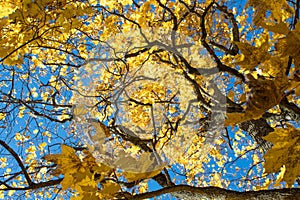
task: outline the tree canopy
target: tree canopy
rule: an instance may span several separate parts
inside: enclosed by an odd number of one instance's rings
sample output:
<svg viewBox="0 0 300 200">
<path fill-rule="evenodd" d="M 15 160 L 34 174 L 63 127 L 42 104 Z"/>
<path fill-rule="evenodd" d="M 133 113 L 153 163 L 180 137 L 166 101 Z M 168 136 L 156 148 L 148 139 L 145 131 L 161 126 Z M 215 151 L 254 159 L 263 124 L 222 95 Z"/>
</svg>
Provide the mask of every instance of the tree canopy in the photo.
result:
<svg viewBox="0 0 300 200">
<path fill-rule="evenodd" d="M 294 0 L 94 0 L 0 0 L 0 71 L 0 198 L 53 199 L 141 199 L 149 198 L 177 199 L 300 199 L 300 128 L 300 24 L 299 20 L 300 0 Z"/>
</svg>

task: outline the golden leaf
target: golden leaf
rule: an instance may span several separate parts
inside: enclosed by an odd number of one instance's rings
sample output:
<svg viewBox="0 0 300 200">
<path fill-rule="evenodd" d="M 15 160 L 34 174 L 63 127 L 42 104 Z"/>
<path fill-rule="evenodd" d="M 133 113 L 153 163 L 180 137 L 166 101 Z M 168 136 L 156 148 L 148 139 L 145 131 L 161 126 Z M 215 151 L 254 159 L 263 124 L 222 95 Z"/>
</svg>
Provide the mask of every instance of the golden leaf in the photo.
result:
<svg viewBox="0 0 300 200">
<path fill-rule="evenodd" d="M 88 109 L 82 104 L 78 104 L 80 105 L 76 105 L 73 111 L 74 115 L 77 116 L 84 115 L 88 113 Z"/>
<path fill-rule="evenodd" d="M 147 172 L 142 172 L 144 173 L 138 172 L 124 172 L 124 175 L 126 179 L 130 182 L 131 182 L 143 179 L 147 179 L 153 177 L 158 174 L 159 174 L 162 169 L 158 169 L 158 170 Z"/>
<path fill-rule="evenodd" d="M 278 0 L 274 1 L 266 0 L 249 0 L 246 5 L 246 7 L 252 6 L 255 10 L 254 18 L 253 21 L 255 25 L 260 25 L 265 22 L 263 21 L 266 17 L 266 13 L 267 11 L 271 11 L 271 18 L 275 21 L 281 22 L 285 20 L 287 18 L 291 16 L 291 15 L 294 11 L 293 10 L 285 0 Z"/>
<path fill-rule="evenodd" d="M 235 64 L 240 65 L 244 68 L 249 70 L 253 70 L 256 66 L 265 61 L 269 59 L 270 59 L 271 55 L 268 52 L 269 47 L 268 40 L 267 38 L 261 38 L 265 41 L 258 47 L 252 46 L 252 45 L 248 43 L 236 42 L 234 43 L 237 45 L 241 52 L 243 56 L 239 55 L 237 56 L 237 60 L 235 63 Z"/>
<path fill-rule="evenodd" d="M 287 23 L 283 22 L 279 22 L 278 24 L 272 25 L 262 24 L 262 27 L 269 30 L 270 31 L 274 32 L 275 33 L 284 34 L 284 35 L 288 34 L 289 30 Z"/>
<path fill-rule="evenodd" d="M 97 139 L 99 136 L 99 138 L 103 138 L 103 136 L 109 137 L 111 134 L 109 128 L 101 122 L 95 119 L 89 119 L 88 122 L 90 122 L 92 124 L 96 131 L 98 135 L 94 136 L 96 137 L 92 139 Z"/>
<path fill-rule="evenodd" d="M 4 119 L 6 115 L 5 113 L 0 113 L 0 120 Z"/>
<path fill-rule="evenodd" d="M 65 190 L 72 186 L 74 182 L 74 179 L 72 175 L 70 174 L 64 174 L 64 178 L 61 182 L 60 184 L 61 184 L 63 190 Z"/>
<path fill-rule="evenodd" d="M 50 162 L 53 162 L 58 165 L 57 169 L 53 172 L 51 173 L 54 175 L 75 173 L 77 172 L 80 165 L 80 161 L 79 157 L 75 154 L 75 150 L 72 148 L 66 145 L 61 145 L 62 151 L 62 153 L 60 154 L 53 154 L 45 155 L 43 158 Z"/>
<path fill-rule="evenodd" d="M 228 93 L 228 98 L 233 101 L 234 101 L 235 92 L 232 90 L 231 89 Z"/>
<path fill-rule="evenodd" d="M 254 118 L 259 118 L 261 115 L 261 113 L 256 113 L 256 115 L 252 113 L 246 112 L 248 113 L 227 113 L 226 116 L 227 117 L 224 123 L 225 126 L 233 126 L 240 123 L 250 120 Z"/>
<path fill-rule="evenodd" d="M 12 4 L 13 3 L 1 1 L 0 4 L 0 10 L 1 10 L 0 14 L 0 18 L 2 18 L 6 16 L 10 16 L 8 15 L 12 13 L 18 8 L 17 6 Z"/>
<path fill-rule="evenodd" d="M 247 102 L 247 106 L 244 113 L 226 113 L 227 118 L 225 121 L 225 126 L 234 125 L 253 119 L 258 119 L 268 110 L 280 103 L 281 99 L 285 96 L 285 90 L 289 88 L 291 84 L 286 77 L 280 77 L 273 79 L 268 79 L 264 77 L 259 77 L 256 79 L 250 74 L 246 75 L 247 83 L 252 91 L 248 95 L 249 97 Z"/>
<path fill-rule="evenodd" d="M 108 182 L 107 182 L 102 185 L 103 187 L 103 188 L 100 193 L 105 194 L 114 194 L 118 192 L 121 188 L 119 184 L 118 184 L 114 182 L 110 181 Z"/>
<path fill-rule="evenodd" d="M 274 146 L 264 155 L 265 161 L 264 166 L 266 173 L 278 172 L 281 167 L 284 166 L 286 167 L 286 171 L 282 180 L 287 182 L 289 186 L 293 185 L 295 180 L 300 174 L 300 161 L 299 163 L 300 155 L 300 131 L 292 127 L 287 128 L 283 129 L 278 128 L 273 132 L 263 138 L 273 143 Z"/>
</svg>

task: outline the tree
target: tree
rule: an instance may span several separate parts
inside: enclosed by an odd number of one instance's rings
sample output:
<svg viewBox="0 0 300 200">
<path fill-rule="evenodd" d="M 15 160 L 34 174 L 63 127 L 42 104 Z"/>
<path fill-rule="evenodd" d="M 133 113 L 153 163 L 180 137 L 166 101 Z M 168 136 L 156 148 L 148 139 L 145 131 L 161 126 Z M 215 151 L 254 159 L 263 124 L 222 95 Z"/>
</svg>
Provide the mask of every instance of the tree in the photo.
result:
<svg viewBox="0 0 300 200">
<path fill-rule="evenodd" d="M 1 161 L 0 198 L 15 197 L 60 199 L 141 199 L 159 196 L 163 199 L 172 197 L 180 199 L 299 199 L 300 153 L 299 106 L 300 50 L 299 0 L 224 1 L 220 0 L 147 0 L 107 1 L 29 0 L 19 1 L 5 0 L 0 2 L 0 33 L 1 37 L 0 54 L 1 69 L 0 88 L 0 126 L 1 134 L 0 143 Z"/>
</svg>

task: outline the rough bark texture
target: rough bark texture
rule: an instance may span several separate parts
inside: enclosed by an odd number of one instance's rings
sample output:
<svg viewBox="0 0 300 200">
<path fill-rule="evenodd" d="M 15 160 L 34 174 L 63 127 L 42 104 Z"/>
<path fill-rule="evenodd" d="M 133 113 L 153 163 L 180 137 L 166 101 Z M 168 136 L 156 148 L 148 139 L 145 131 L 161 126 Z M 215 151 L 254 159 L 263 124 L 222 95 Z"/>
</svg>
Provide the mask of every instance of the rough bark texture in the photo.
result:
<svg viewBox="0 0 300 200">
<path fill-rule="evenodd" d="M 249 134 L 257 143 L 264 151 L 271 149 L 272 145 L 273 144 L 261 138 L 264 136 L 268 135 L 269 133 L 274 131 L 275 130 L 271 127 L 269 125 L 265 119 L 261 118 L 257 120 L 252 120 L 244 122 L 238 125 L 239 127 L 240 128 Z"/>
<path fill-rule="evenodd" d="M 240 192 L 232 191 L 215 187 L 200 188 L 184 185 L 175 185 L 177 186 L 168 187 L 152 192 L 136 195 L 131 199 L 135 200 L 149 198 L 160 195 L 170 193 L 175 197 L 179 199 L 186 200 L 202 199 L 211 200 L 300 200 L 300 188 L 285 189 L 267 190 L 256 191 Z"/>
</svg>

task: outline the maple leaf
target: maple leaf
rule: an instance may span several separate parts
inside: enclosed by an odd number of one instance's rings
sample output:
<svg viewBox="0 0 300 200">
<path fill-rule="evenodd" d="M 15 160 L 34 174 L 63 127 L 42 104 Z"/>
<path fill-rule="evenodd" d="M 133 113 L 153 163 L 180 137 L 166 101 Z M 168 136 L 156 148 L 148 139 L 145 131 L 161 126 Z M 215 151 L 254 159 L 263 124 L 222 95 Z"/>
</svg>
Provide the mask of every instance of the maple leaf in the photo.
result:
<svg viewBox="0 0 300 200">
<path fill-rule="evenodd" d="M 72 148 L 66 145 L 61 145 L 62 150 L 62 154 L 52 154 L 44 156 L 44 160 L 45 159 L 50 162 L 53 162 L 58 165 L 57 169 L 51 174 L 56 175 L 62 174 L 64 175 L 64 179 L 61 183 L 63 190 L 65 190 L 71 186 L 72 186 L 75 181 L 76 181 L 75 174 L 77 174 L 80 168 L 81 164 L 79 157 L 75 154 L 75 150 Z M 79 178 L 78 175 L 77 176 L 77 180 Z"/>
<path fill-rule="evenodd" d="M 52 173 L 55 175 L 63 174 L 64 178 L 61 183 L 63 191 L 69 188 L 69 187 L 77 189 L 81 186 L 81 190 L 84 190 L 84 188 L 88 188 L 87 186 L 93 185 L 96 187 L 96 182 L 103 180 L 104 176 L 110 173 L 111 169 L 110 167 L 104 164 L 98 164 L 95 159 L 89 151 L 85 151 L 86 155 L 82 160 L 76 155 L 75 149 L 72 148 L 66 145 L 62 145 L 62 154 L 52 154 L 44 156 L 44 160 L 45 159 L 50 162 L 53 162 L 58 165 L 57 169 Z M 100 174 L 101 176 L 97 180 L 93 179 L 95 174 Z"/>
<path fill-rule="evenodd" d="M 242 54 L 242 57 L 240 54 L 237 58 L 236 64 L 240 65 L 244 68 L 247 69 L 252 70 L 259 64 L 269 59 L 270 59 L 271 55 L 268 52 L 269 47 L 268 40 L 269 39 L 265 39 L 265 41 L 258 47 L 253 46 L 247 43 L 237 42 L 234 43 L 239 47 L 239 48 Z"/>
<path fill-rule="evenodd" d="M 44 156 L 44 160 L 45 159 L 50 162 L 53 162 L 58 165 L 58 167 L 54 174 L 66 172 L 73 173 L 71 172 L 75 173 L 77 170 L 78 166 L 81 162 L 79 158 L 75 153 L 75 149 L 66 145 L 61 145 L 62 153 L 60 154 L 51 154 Z"/>
<path fill-rule="evenodd" d="M 85 106 L 84 104 L 79 104 L 78 106 L 77 104 L 73 110 L 73 114 L 76 116 L 79 116 L 87 114 L 89 111 Z"/>
<path fill-rule="evenodd" d="M 156 169 L 156 170 L 148 172 L 133 172 L 135 171 L 128 172 L 124 172 L 124 177 L 130 182 L 131 182 L 144 179 L 148 179 L 155 176 L 155 175 L 159 174 L 162 169 Z"/>
<path fill-rule="evenodd" d="M 289 186 L 293 185 L 294 181 L 300 174 L 300 161 L 299 163 L 300 155 L 300 131 L 290 126 L 289 128 L 282 129 L 278 128 L 273 132 L 263 138 L 268 141 L 272 142 L 274 146 L 264 155 L 265 161 L 264 169 L 266 173 L 278 172 L 282 166 L 285 166 L 286 171 L 282 180 L 287 182 Z"/>
<path fill-rule="evenodd" d="M 275 33 L 284 34 L 285 34 L 285 35 L 289 33 L 290 29 L 289 31 L 288 24 L 284 22 L 280 22 L 274 25 L 262 24 L 261 26 L 266 29 Z"/>
<path fill-rule="evenodd" d="M 244 113 L 226 113 L 227 118 L 225 121 L 225 126 L 238 124 L 247 121 L 251 119 L 259 119 L 265 112 L 273 107 L 278 104 L 285 95 L 285 90 L 289 89 L 293 84 L 287 80 L 285 76 L 272 79 L 268 79 L 264 77 L 258 77 L 256 80 L 252 75 L 248 74 L 247 76 L 247 83 L 251 89 L 251 93 L 247 95 L 249 96 L 247 103 L 247 106 Z"/>
<path fill-rule="evenodd" d="M 124 155 L 119 157 L 121 158 L 119 159 L 113 164 L 119 167 L 124 171 L 124 175 L 127 180 L 131 182 L 132 181 L 151 178 L 152 177 L 156 175 L 165 167 L 165 163 L 158 164 L 155 162 L 153 154 L 146 152 L 142 153 L 139 157 L 140 158 L 136 159 L 130 156 L 125 156 L 125 155 L 125 151 L 120 153 Z"/>
<path fill-rule="evenodd" d="M 294 61 L 296 66 L 299 66 L 300 62 L 300 55 L 299 57 L 300 49 L 299 41 L 300 43 L 300 24 L 299 22 L 295 25 L 295 29 L 287 32 L 285 35 L 285 37 L 278 39 L 278 41 L 275 45 L 275 49 L 279 52 L 280 52 L 282 56 L 290 56 L 294 58 L 296 60 Z"/>
<path fill-rule="evenodd" d="M 88 119 L 88 122 L 92 124 L 95 129 L 97 133 L 97 135 L 93 136 L 93 139 L 97 140 L 98 139 L 105 137 L 109 137 L 111 134 L 108 127 L 106 126 L 101 122 L 95 119 Z"/>
<path fill-rule="evenodd" d="M 120 185 L 114 182 L 110 181 L 107 182 L 103 184 L 102 185 L 103 189 L 100 192 L 100 194 L 108 194 L 112 195 L 119 191 L 121 189 Z"/>
<path fill-rule="evenodd" d="M 285 0 L 249 0 L 246 5 L 246 7 L 253 6 L 255 10 L 255 12 L 253 20 L 255 25 L 261 25 L 266 17 L 266 13 L 268 10 L 271 11 L 271 17 L 275 20 L 279 22 L 280 22 L 289 17 L 293 12 L 293 10 L 288 4 Z"/>
</svg>

